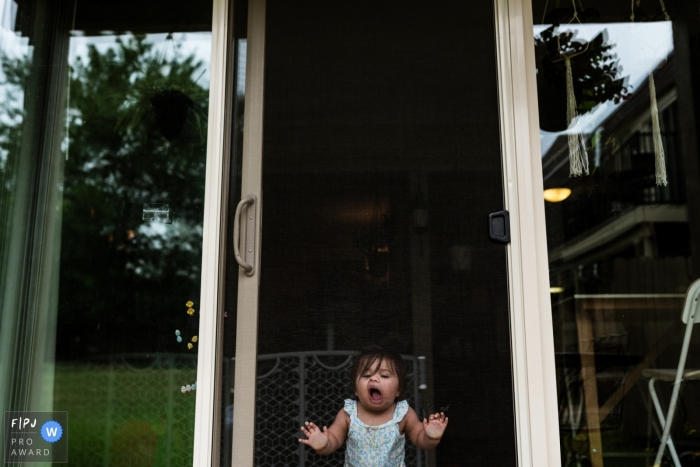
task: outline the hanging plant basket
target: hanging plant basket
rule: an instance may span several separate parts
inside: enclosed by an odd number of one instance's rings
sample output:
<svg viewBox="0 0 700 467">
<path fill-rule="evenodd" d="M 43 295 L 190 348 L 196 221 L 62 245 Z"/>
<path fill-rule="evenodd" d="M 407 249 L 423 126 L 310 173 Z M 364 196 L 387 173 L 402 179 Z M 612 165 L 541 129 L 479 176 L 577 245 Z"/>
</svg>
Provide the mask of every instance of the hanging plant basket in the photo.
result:
<svg viewBox="0 0 700 467">
<path fill-rule="evenodd" d="M 153 94 L 150 99 L 150 103 L 154 116 L 154 123 L 157 130 L 163 137 L 172 142 L 181 134 L 187 121 L 190 110 L 194 105 L 194 101 L 188 96 L 182 92 L 174 89 L 164 89 Z"/>
<path fill-rule="evenodd" d="M 192 57 L 182 58 L 177 55 L 166 60 L 166 52 L 170 46 L 174 48 L 172 35 L 168 35 L 160 57 L 151 55 L 145 59 L 131 79 L 132 83 L 126 91 L 115 130 L 121 128 L 130 133 L 138 129 L 145 137 L 151 137 L 155 134 L 161 135 L 167 142 L 172 142 L 179 138 L 187 128 L 193 125 L 198 129 L 200 138 L 204 140 L 205 134 L 206 114 L 203 110 L 209 91 L 197 83 L 206 71 L 200 63 L 194 62 Z M 194 78 L 194 72 L 199 72 L 198 76 Z"/>
<path fill-rule="evenodd" d="M 565 63 L 562 59 L 562 53 L 576 57 L 570 61 L 574 79 L 573 86 L 578 116 L 586 114 L 602 103 L 609 101 L 617 103 L 629 98 L 630 94 L 614 51 L 615 44 L 608 43 L 605 30 L 589 40 L 578 38 L 575 31 L 567 30 L 561 33 L 559 20 L 573 13 L 573 9 L 559 9 L 551 12 L 546 19 L 553 18 L 553 25 L 542 31 L 535 41 L 538 70 L 537 76 L 538 98 L 540 117 L 540 128 L 545 131 L 554 132 L 564 131 L 568 128 L 566 105 L 567 98 L 566 71 Z M 595 16 L 595 12 L 587 11 L 587 15 L 581 15 L 582 20 L 589 16 Z"/>
<path fill-rule="evenodd" d="M 203 124 L 206 120 L 206 116 L 202 113 L 193 97 L 201 93 L 201 89 L 194 89 L 190 93 L 188 89 L 179 89 L 158 84 L 143 83 L 132 89 L 130 94 L 125 101 L 121 117 L 117 123 L 117 127 L 124 125 L 129 132 L 144 126 L 151 134 L 155 133 L 160 135 L 169 142 L 173 142 L 180 137 L 189 125 L 194 125 L 199 131 L 200 137 L 204 139 Z M 192 84 L 190 88 L 196 88 Z"/>
</svg>

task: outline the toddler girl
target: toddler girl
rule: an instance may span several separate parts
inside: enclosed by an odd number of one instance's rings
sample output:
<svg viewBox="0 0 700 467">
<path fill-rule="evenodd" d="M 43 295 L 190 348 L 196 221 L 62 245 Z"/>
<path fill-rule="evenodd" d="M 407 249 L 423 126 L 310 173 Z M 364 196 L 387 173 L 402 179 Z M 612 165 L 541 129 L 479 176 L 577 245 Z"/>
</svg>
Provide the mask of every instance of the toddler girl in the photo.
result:
<svg viewBox="0 0 700 467">
<path fill-rule="evenodd" d="M 330 428 L 324 426 L 322 430 L 313 423 L 307 421 L 301 430 L 307 439 L 298 439 L 302 443 L 308 445 L 321 455 L 328 455 L 338 449 L 347 439 L 345 467 L 405 467 L 404 456 L 405 434 L 418 448 L 431 449 L 437 447 L 449 420 L 443 412 L 433 414 L 421 422 L 416 413 L 401 396 L 405 391 L 405 363 L 399 355 L 375 346 L 362 351 L 356 358 L 352 370 L 354 381 L 353 389 L 357 400 L 346 399 L 344 408 L 340 410 Z"/>
</svg>

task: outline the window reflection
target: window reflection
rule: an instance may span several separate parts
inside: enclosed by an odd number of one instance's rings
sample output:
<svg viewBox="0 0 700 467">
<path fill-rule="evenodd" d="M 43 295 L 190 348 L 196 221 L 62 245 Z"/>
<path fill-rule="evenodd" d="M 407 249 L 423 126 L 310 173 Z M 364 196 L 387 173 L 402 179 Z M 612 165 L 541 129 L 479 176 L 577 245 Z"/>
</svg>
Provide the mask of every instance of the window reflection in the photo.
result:
<svg viewBox="0 0 700 467">
<path fill-rule="evenodd" d="M 663 428 L 652 402 L 649 380 L 657 369 L 677 369 L 684 337 L 681 313 L 689 284 L 700 275 L 700 199 L 693 195 L 700 187 L 696 124 L 698 110 L 693 96 L 699 92 L 694 76 L 700 25 L 694 18 L 698 9 L 689 2 L 668 3 L 669 22 L 660 3 L 623 5 L 601 2 L 575 3 L 579 20 L 573 20 L 574 9 L 570 3 L 534 2 L 535 29 L 539 110 L 546 215 L 557 370 L 560 433 L 563 465 L 645 466 L 654 464 Z M 695 428 L 700 424 L 697 402 L 700 387 L 692 382 L 685 381 L 671 428 L 672 447 L 663 450 L 667 465 L 693 465 L 700 441 Z M 570 177 L 570 134 L 581 132 L 590 170 L 579 177 Z M 659 380 L 654 386 L 666 417 L 673 384 Z M 696 368 L 700 361 L 697 335 L 690 342 L 686 369 Z M 561 54 L 569 54 L 573 85 L 567 89 L 565 64 L 556 58 Z M 567 121 L 567 101 L 573 96 L 578 117 Z M 570 190 L 569 196 L 561 199 L 551 197 L 558 190 Z"/>
<path fill-rule="evenodd" d="M 0 402 L 3 410 L 68 411 L 70 419 L 69 464 L 90 466 L 191 465 L 196 382 L 203 205 L 211 44 L 211 6 L 177 2 L 144 1 L 135 16 L 132 2 L 0 1 L 0 301 Z"/>
<path fill-rule="evenodd" d="M 163 462 L 186 465 L 190 458 L 196 384 L 196 359 L 200 278 L 208 90 L 209 32 L 183 32 L 144 34 L 119 34 L 73 30 L 70 42 L 70 87 L 68 97 L 63 216 L 57 333 L 56 405 L 70 411 L 73 430 L 86 432 L 72 439 L 71 463 L 98 461 L 111 465 L 133 465 L 137 456 L 145 466 Z M 98 433 L 105 433 L 110 441 L 105 447 Z M 102 382 L 103 392 L 93 388 L 96 379 Z M 107 416 L 94 409 L 98 405 L 106 406 Z M 69 396 L 72 390 L 81 395 L 80 402 Z M 148 393 L 132 390 L 149 387 Z"/>
</svg>

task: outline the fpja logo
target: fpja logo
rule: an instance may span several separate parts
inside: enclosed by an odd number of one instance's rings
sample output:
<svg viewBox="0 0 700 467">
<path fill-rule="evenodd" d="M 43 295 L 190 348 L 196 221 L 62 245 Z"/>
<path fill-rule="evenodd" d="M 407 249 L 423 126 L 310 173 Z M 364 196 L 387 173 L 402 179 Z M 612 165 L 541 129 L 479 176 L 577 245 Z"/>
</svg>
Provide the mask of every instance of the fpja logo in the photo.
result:
<svg viewBox="0 0 700 467">
<path fill-rule="evenodd" d="M 47 462 L 60 463 L 67 462 L 67 412 L 5 412 L 4 436 L 5 462 L 9 463 L 38 462 Z"/>
<path fill-rule="evenodd" d="M 16 418 L 18 419 L 13 418 L 11 424 L 11 428 L 19 430 L 26 429 L 28 425 L 30 429 L 36 426 L 36 419 L 32 420 L 30 426 L 30 419 L 28 418 Z"/>
</svg>

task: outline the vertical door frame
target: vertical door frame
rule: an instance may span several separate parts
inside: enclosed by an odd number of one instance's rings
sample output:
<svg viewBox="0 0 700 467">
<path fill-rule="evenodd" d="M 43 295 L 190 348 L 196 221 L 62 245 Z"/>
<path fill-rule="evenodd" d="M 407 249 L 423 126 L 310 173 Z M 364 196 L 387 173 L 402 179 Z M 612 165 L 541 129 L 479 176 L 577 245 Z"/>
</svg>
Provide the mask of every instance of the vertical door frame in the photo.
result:
<svg viewBox="0 0 700 467">
<path fill-rule="evenodd" d="M 518 467 L 560 466 L 560 460 L 555 366 L 549 282 L 538 116 L 532 11 L 529 0 L 494 0 L 505 208 L 510 211 L 512 241 L 507 247 L 515 423 Z M 223 264 L 220 254 L 224 185 L 223 159 L 226 135 L 224 104 L 228 27 L 228 0 L 214 0 L 214 15 L 206 198 L 200 334 L 207 346 L 201 346 L 198 371 L 197 412 L 195 427 L 195 467 L 213 466 L 212 449 L 218 433 L 215 427 L 216 336 L 218 317 L 220 274 Z M 258 318 L 257 314 L 261 231 L 258 225 L 256 232 L 257 251 L 254 277 L 239 273 L 235 381 L 236 412 L 233 429 L 233 466 L 252 467 L 254 458 L 255 392 Z M 261 219 L 261 194 L 263 87 L 265 35 L 265 0 L 250 0 L 246 89 L 246 107 L 241 194 L 255 193 L 257 218 Z"/>
<path fill-rule="evenodd" d="M 213 0 L 211 63 L 207 139 L 201 280 L 199 333 L 193 463 L 193 467 L 211 467 L 218 464 L 218 446 L 220 419 L 218 408 L 220 401 L 219 378 L 221 363 L 221 345 L 223 282 L 225 267 L 225 251 L 226 201 L 228 182 L 228 164 L 231 118 L 231 76 L 229 63 L 233 60 L 231 43 L 233 23 L 231 15 L 233 0 Z"/>
<path fill-rule="evenodd" d="M 234 394 L 235 415 L 233 420 L 232 466 L 252 467 L 254 463 L 255 442 L 255 408 L 258 330 L 258 300 L 259 296 L 262 213 L 263 109 L 264 99 L 265 35 L 266 0 L 249 0 L 247 36 L 247 54 L 244 121 L 245 127 L 243 135 L 241 197 L 247 197 L 250 193 L 256 197 L 254 205 L 256 224 L 254 243 L 255 252 L 253 266 L 254 275 L 249 276 L 239 267 L 238 284 Z M 245 233 L 249 214 L 247 210 L 241 221 L 241 237 Z"/>
<path fill-rule="evenodd" d="M 511 348 L 513 367 L 513 388 L 516 419 L 515 427 L 519 467 L 560 466 L 560 458 L 556 379 L 544 206 L 535 62 L 531 0 L 494 0 L 496 31 L 505 205 L 510 214 L 512 240 L 508 247 L 508 265 L 511 324 Z"/>
</svg>

